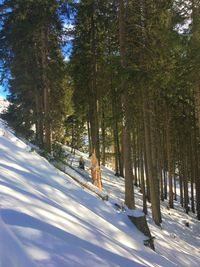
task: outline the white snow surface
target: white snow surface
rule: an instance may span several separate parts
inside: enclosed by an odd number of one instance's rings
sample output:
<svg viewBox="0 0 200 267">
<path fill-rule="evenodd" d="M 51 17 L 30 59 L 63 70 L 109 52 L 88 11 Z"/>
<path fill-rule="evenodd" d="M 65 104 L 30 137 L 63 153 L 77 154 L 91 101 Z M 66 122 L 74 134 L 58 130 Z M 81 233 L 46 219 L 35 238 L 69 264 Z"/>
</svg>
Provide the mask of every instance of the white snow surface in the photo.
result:
<svg viewBox="0 0 200 267">
<path fill-rule="evenodd" d="M 1 96 L 0 97 L 0 113 L 2 113 L 6 111 L 9 105 L 9 103 L 6 99 Z"/>
<path fill-rule="evenodd" d="M 130 221 L 123 210 L 116 209 L 115 202 L 123 206 L 124 192 L 124 179 L 115 177 L 112 171 L 102 167 L 103 185 L 109 196 L 110 201 L 103 201 L 93 194 L 78 184 L 67 175 L 59 171 L 36 153 L 31 151 L 30 146 L 18 139 L 0 119 L 0 267 L 65 267 L 72 266 L 79 267 L 83 266 L 92 267 L 100 266 L 105 267 L 121 266 L 125 267 L 132 266 L 189 266 L 193 267 L 200 266 L 200 224 L 194 217 L 185 214 L 179 209 L 177 204 L 176 210 L 167 210 L 164 204 L 162 208 L 163 216 L 162 228 L 156 227 L 148 216 L 150 228 L 155 239 L 156 252 L 144 246 L 143 242 L 146 238 Z M 137 214 L 141 214 L 141 194 L 135 189 L 138 210 Z M 87 171 L 89 167 L 87 156 L 83 154 L 85 158 Z M 74 164 L 77 164 L 79 155 L 74 157 Z M 189 222 L 189 228 L 185 226 L 185 221 Z"/>
</svg>

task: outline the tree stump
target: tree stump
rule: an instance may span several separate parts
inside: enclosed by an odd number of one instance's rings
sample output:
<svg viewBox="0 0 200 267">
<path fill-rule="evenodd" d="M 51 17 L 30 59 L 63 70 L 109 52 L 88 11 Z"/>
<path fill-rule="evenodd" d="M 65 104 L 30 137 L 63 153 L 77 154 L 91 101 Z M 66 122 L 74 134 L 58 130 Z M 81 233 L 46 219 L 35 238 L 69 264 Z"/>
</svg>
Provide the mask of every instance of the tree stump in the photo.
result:
<svg viewBox="0 0 200 267">
<path fill-rule="evenodd" d="M 155 250 L 154 243 L 154 238 L 151 234 L 146 220 L 146 216 L 144 215 L 136 216 L 135 217 L 133 213 L 132 215 L 128 215 L 128 216 L 131 221 L 136 227 L 139 231 L 141 231 L 144 235 L 148 237 L 148 239 L 144 240 L 144 245 L 149 247 L 153 250 Z"/>
</svg>

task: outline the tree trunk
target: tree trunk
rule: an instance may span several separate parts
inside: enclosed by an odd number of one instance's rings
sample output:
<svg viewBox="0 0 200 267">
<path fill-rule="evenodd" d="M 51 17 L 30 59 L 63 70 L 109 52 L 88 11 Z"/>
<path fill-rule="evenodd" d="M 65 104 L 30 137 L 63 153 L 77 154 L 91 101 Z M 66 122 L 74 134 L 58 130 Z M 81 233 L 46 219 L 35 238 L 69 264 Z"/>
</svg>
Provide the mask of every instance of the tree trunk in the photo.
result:
<svg viewBox="0 0 200 267">
<path fill-rule="evenodd" d="M 162 222 L 161 215 L 160 207 L 159 192 L 159 181 L 157 175 L 156 160 L 156 150 L 155 152 L 156 147 L 155 142 L 156 142 L 155 138 L 155 134 L 151 131 L 155 130 L 155 126 L 152 117 L 151 119 L 152 114 L 151 113 L 153 112 L 147 112 L 147 107 L 152 107 L 153 103 L 149 103 L 150 96 L 147 94 L 143 95 L 143 106 L 144 122 L 145 142 L 145 146 L 147 159 L 147 163 L 149 179 L 150 194 L 151 198 L 152 208 L 152 216 L 154 221 L 158 226 Z"/>
<path fill-rule="evenodd" d="M 136 138 L 137 140 L 137 136 L 136 132 L 133 131 L 133 144 L 134 150 L 133 157 L 133 161 L 134 165 L 133 163 L 134 169 L 134 185 L 138 187 L 139 182 L 138 179 L 138 173 L 137 170 L 138 170 L 137 166 L 138 168 L 137 164 L 138 166 L 137 161 L 137 143 Z"/>
<path fill-rule="evenodd" d="M 92 155 L 92 148 L 91 133 L 91 129 L 89 119 L 89 114 L 88 116 L 87 125 L 88 137 L 89 151 L 89 155 Z"/>
<path fill-rule="evenodd" d="M 122 77 L 121 84 L 122 95 L 121 96 L 122 109 L 123 117 L 122 133 L 123 141 L 123 157 L 125 169 L 125 204 L 131 209 L 135 208 L 134 196 L 133 175 L 131 152 L 131 142 L 130 129 L 129 122 L 128 117 L 129 119 L 128 102 L 128 92 L 125 92 L 126 86 L 124 77 Z M 119 0 L 119 34 L 120 48 L 121 66 L 125 71 L 126 67 L 126 53 L 125 42 L 126 44 L 125 37 L 125 13 L 124 0 Z"/>
<path fill-rule="evenodd" d="M 197 217 L 199 221 L 200 219 L 200 171 L 199 167 L 200 163 L 199 146 L 197 143 L 198 132 L 197 134 L 198 129 L 197 128 L 195 124 L 194 131 L 194 146 L 196 149 L 194 151 L 196 165 L 195 163 L 195 181 L 196 197 L 196 203 Z"/>
<path fill-rule="evenodd" d="M 174 178 L 174 200 L 177 201 L 177 186 L 176 182 L 177 178 L 176 180 L 175 167 L 176 167 L 174 162 L 173 166 L 174 166 L 173 170 Z"/>
<path fill-rule="evenodd" d="M 36 141 L 39 146 L 39 147 L 43 147 L 43 140 L 44 136 L 43 129 L 43 117 L 42 112 L 43 114 L 42 107 L 42 101 L 41 97 L 37 91 L 35 94 L 35 103 L 36 109 L 35 107 L 36 113 Z"/>
<path fill-rule="evenodd" d="M 92 153 L 95 151 L 96 156 L 98 160 L 99 165 L 100 163 L 100 154 L 99 133 L 99 128 L 98 107 L 97 88 L 96 75 L 97 71 L 96 52 L 96 39 L 95 10 L 95 0 L 93 3 L 93 12 L 91 18 L 91 45 L 92 63 L 92 67 L 91 88 L 91 95 L 89 104 L 90 114 L 91 137 L 92 149 Z"/>
<path fill-rule="evenodd" d="M 116 170 L 116 175 L 120 174 L 121 177 L 124 177 L 123 170 L 121 155 L 120 146 L 119 136 L 118 123 L 118 113 L 116 99 L 116 93 L 114 88 L 110 88 L 112 89 L 112 106 L 113 128 L 114 142 L 115 152 Z M 112 87 L 112 84 L 111 85 Z"/>
<path fill-rule="evenodd" d="M 102 165 L 105 166 L 106 158 L 106 153 L 105 149 L 106 151 L 106 146 L 105 142 L 106 136 L 105 123 L 105 119 L 104 108 L 102 105 L 102 118 L 101 123 L 102 139 Z"/>
<path fill-rule="evenodd" d="M 143 196 L 143 210 L 144 214 L 147 214 L 147 210 L 146 195 L 145 183 L 144 174 L 144 159 L 143 155 L 144 145 L 142 139 L 142 138 L 144 139 L 142 135 L 142 133 L 140 133 L 140 164 L 141 180 L 141 188 Z"/>
<path fill-rule="evenodd" d="M 174 208 L 173 197 L 173 184 L 172 177 L 173 173 L 172 158 L 172 148 L 170 132 L 170 120 L 169 115 L 167 110 L 166 115 L 166 121 L 167 125 L 166 130 L 166 137 L 167 153 L 168 171 L 169 190 L 169 208 Z"/>
<path fill-rule="evenodd" d="M 47 54 L 48 48 L 47 35 L 47 31 L 44 26 L 41 30 L 41 51 L 42 71 L 43 92 L 44 108 L 44 117 L 45 141 L 45 149 L 49 152 L 51 152 L 52 138 L 51 133 L 51 129 L 50 106 L 50 90 L 48 82 L 47 71 L 48 63 Z"/>
<path fill-rule="evenodd" d="M 187 168 L 187 164 L 186 159 L 184 159 L 183 168 L 183 181 L 184 197 L 184 204 L 185 212 L 187 213 L 189 212 L 189 208 L 188 206 L 189 202 L 188 187 L 188 181 L 186 169 Z"/>
<path fill-rule="evenodd" d="M 151 202 L 150 190 L 149 179 L 149 174 L 148 170 L 149 170 L 147 157 L 146 144 L 147 146 L 146 142 L 146 138 L 144 136 L 144 164 L 146 183 L 147 193 L 146 191 L 147 197 L 148 202 Z M 145 128 L 144 131 L 145 133 Z"/>
<path fill-rule="evenodd" d="M 182 162 L 180 162 L 179 165 L 179 180 L 180 194 L 180 203 L 183 208 L 183 201 L 184 203 L 183 196 L 183 181 L 182 166 Z"/>
</svg>

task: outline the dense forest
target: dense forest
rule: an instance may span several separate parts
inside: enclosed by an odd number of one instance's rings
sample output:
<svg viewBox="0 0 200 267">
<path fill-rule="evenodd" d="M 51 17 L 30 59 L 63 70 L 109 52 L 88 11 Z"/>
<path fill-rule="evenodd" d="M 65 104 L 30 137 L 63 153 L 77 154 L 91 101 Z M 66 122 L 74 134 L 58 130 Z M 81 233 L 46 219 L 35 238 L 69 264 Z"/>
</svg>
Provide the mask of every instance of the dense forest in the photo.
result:
<svg viewBox="0 0 200 267">
<path fill-rule="evenodd" d="M 147 201 L 151 202 L 153 220 L 158 226 L 163 221 L 159 203 L 167 199 L 169 208 L 174 208 L 174 203 L 177 199 L 177 192 L 180 188 L 180 202 L 186 213 L 191 212 L 195 213 L 200 221 L 200 39 L 200 1 L 196 0 L 106 0 L 84 0 L 78 1 L 56 0 L 2 0 L 0 6 L 0 67 L 1 81 L 9 90 L 8 100 L 11 104 L 6 114 L 2 115 L 16 131 L 50 153 L 57 142 L 70 145 L 76 149 L 86 151 L 90 154 L 95 151 L 99 162 L 103 165 L 112 163 L 116 176 L 124 176 L 125 186 L 125 204 L 131 209 L 135 209 L 134 186 L 139 186 L 143 195 L 143 212 L 147 214 Z"/>
</svg>

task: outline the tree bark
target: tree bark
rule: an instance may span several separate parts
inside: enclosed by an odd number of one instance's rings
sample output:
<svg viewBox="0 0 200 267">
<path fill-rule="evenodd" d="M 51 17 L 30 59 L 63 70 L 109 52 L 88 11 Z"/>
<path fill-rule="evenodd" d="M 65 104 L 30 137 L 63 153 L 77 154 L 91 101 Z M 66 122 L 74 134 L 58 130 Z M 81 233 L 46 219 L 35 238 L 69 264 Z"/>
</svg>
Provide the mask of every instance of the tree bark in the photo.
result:
<svg viewBox="0 0 200 267">
<path fill-rule="evenodd" d="M 126 87 L 125 81 L 124 77 L 122 77 L 121 84 L 122 95 L 121 96 L 122 109 L 123 117 L 122 133 L 123 143 L 123 158 L 125 170 L 125 204 L 131 209 L 135 208 L 134 193 L 134 187 L 133 182 L 134 178 L 133 175 L 131 151 L 131 142 L 130 129 L 129 122 L 128 117 L 129 119 L 128 102 L 128 92 L 125 91 Z M 126 44 L 125 37 L 125 13 L 124 0 L 119 0 L 119 34 L 120 48 L 121 66 L 124 71 L 126 70 L 126 49 L 125 42 Z"/>
<path fill-rule="evenodd" d="M 104 106 L 102 106 L 102 113 L 101 124 L 102 140 L 102 165 L 105 166 L 106 158 L 106 146 L 105 142 L 106 138 L 105 121 L 105 119 Z"/>
<path fill-rule="evenodd" d="M 96 156 L 98 160 L 99 165 L 100 163 L 100 154 L 99 133 L 99 128 L 98 107 L 97 89 L 96 74 L 97 70 L 96 53 L 96 39 L 95 18 L 95 0 L 92 5 L 93 11 L 91 18 L 91 41 L 92 65 L 91 89 L 90 108 L 90 119 L 91 133 L 92 149 L 92 153 L 95 151 Z"/>
<path fill-rule="evenodd" d="M 45 139 L 45 149 L 49 152 L 51 152 L 52 139 L 51 132 L 51 124 L 50 119 L 51 121 L 50 114 L 50 90 L 48 82 L 47 72 L 48 64 L 47 54 L 48 48 L 47 33 L 47 29 L 44 27 L 42 27 L 41 30 L 41 53 L 42 73 L 42 83 L 43 88 L 44 112 L 44 119 Z"/>
<path fill-rule="evenodd" d="M 149 99 L 153 97 L 150 97 L 147 93 L 144 97 L 144 93 L 143 96 L 143 106 L 144 122 L 145 142 L 145 146 L 147 159 L 147 163 L 149 179 L 150 194 L 151 198 L 152 208 L 152 215 L 154 222 L 159 226 L 162 221 L 161 217 L 160 204 L 159 183 L 157 170 L 156 165 L 156 160 L 157 162 L 156 155 L 155 134 L 153 130 L 155 131 L 155 126 L 153 120 L 153 118 L 151 118 L 153 110 L 151 112 L 147 112 L 147 107 L 153 107 L 153 103 L 151 102 L 150 104 Z"/>
<path fill-rule="evenodd" d="M 167 154 L 168 168 L 168 172 L 169 190 L 169 208 L 174 208 L 173 197 L 173 184 L 172 177 L 173 173 L 172 158 L 172 147 L 170 137 L 170 120 L 169 115 L 166 115 L 166 120 L 167 125 L 166 132 L 167 150 Z M 167 110 L 167 112 L 166 114 L 169 112 Z"/>
</svg>

